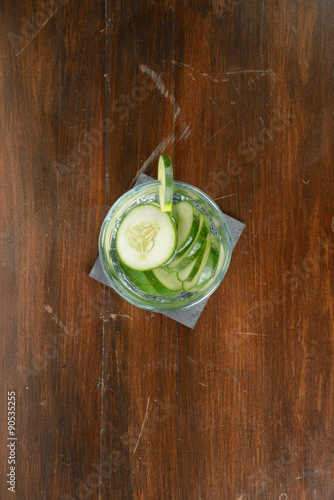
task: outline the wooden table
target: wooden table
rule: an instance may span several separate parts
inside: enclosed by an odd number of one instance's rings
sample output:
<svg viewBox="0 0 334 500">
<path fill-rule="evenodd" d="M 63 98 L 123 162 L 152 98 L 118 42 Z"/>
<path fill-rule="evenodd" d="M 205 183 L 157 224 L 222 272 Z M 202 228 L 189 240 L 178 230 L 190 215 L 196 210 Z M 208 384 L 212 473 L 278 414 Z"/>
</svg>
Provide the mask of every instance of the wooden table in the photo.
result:
<svg viewBox="0 0 334 500">
<path fill-rule="evenodd" d="M 333 175 L 333 1 L 296 0 L 129 1 L 69 0 L 4 2 L 0 6 L 1 229 L 1 432 L 2 466 L 1 499 L 104 499 L 330 500 L 334 498 L 333 272 L 334 236 Z M 225 213 L 247 223 L 223 283 L 209 301 L 194 331 L 158 314 L 149 314 L 130 305 L 109 289 L 87 277 L 96 258 L 99 228 L 110 206 L 134 183 L 140 171 L 156 176 L 157 158 L 161 151 L 173 157 L 176 179 L 193 184 L 208 193 Z M 8 435 L 7 392 L 15 391 L 15 431 Z M 6 473 L 15 476 L 15 495 L 6 489 Z M 10 472 L 9 456 L 16 460 Z"/>
</svg>

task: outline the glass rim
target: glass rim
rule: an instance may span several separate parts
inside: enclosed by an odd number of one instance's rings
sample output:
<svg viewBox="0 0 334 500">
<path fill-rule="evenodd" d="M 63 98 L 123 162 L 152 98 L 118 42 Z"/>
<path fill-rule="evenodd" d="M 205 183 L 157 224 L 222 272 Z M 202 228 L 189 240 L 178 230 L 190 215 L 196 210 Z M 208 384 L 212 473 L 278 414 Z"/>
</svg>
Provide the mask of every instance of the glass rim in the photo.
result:
<svg viewBox="0 0 334 500">
<path fill-rule="evenodd" d="M 223 228 L 226 246 L 224 248 L 227 257 L 222 267 L 217 274 L 217 269 L 208 283 L 201 289 L 193 293 L 193 296 L 188 298 L 182 298 L 164 302 L 155 301 L 153 296 L 147 294 L 148 298 L 137 295 L 124 284 L 115 271 L 116 276 L 109 274 L 102 242 L 106 226 L 111 221 L 113 216 L 128 199 L 133 195 L 148 188 L 161 185 L 159 180 L 152 180 L 140 184 L 127 191 L 120 197 L 115 202 L 108 211 L 102 223 L 99 236 L 99 257 L 102 269 L 108 283 L 123 299 L 136 306 L 145 310 L 163 313 L 183 311 L 199 304 L 211 296 L 221 283 L 226 273 L 230 263 L 232 253 L 231 236 L 228 224 L 224 215 L 220 208 L 208 195 L 198 188 L 190 184 L 180 181 L 174 181 L 174 186 L 179 189 L 189 190 L 193 195 L 197 195 L 202 200 L 213 210 L 214 214 L 219 220 L 220 224 Z M 189 201 L 195 201 L 189 195 Z M 110 232 L 114 233 L 115 225 Z M 205 212 L 207 207 L 201 207 Z"/>
</svg>

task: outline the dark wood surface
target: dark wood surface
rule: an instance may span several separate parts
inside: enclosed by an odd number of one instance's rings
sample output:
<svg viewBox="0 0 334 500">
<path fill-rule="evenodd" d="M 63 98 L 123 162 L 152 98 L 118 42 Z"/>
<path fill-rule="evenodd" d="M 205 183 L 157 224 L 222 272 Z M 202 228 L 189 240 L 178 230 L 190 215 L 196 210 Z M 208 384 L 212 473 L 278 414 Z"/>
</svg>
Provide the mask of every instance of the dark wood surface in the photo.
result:
<svg viewBox="0 0 334 500">
<path fill-rule="evenodd" d="M 2 451 L 0 499 L 104 499 L 334 500 L 333 267 L 334 245 L 333 171 L 333 5 L 331 1 L 286 0 L 134 1 L 66 0 L 62 3 L 33 1 L 6 2 L 0 4 L 0 60 L 1 190 L 0 205 L 1 411 L 0 440 Z M 139 310 L 87 276 L 97 256 L 98 233 L 104 217 L 112 203 L 133 185 L 140 171 L 155 176 L 158 155 L 163 151 L 173 157 L 176 179 L 196 185 L 214 198 L 223 211 L 247 224 L 222 284 L 209 301 L 195 329 L 190 330 L 161 315 Z M 8 455 L 7 392 L 16 391 L 16 495 L 7 491 Z"/>
</svg>

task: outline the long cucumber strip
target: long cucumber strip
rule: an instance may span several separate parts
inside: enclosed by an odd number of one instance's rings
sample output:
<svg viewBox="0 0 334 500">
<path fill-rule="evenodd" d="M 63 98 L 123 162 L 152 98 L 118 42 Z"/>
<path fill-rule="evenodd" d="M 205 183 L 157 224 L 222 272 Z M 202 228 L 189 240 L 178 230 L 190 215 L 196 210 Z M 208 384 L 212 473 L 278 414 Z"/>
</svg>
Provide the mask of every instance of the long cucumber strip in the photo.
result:
<svg viewBox="0 0 334 500">
<path fill-rule="evenodd" d="M 195 215 L 194 210 L 195 207 L 188 201 L 182 201 L 175 204 L 173 208 L 173 215 L 178 223 L 178 233 L 177 250 L 184 247 L 187 243 L 189 239 L 193 239 L 197 233 L 198 227 L 198 219 Z"/>
<path fill-rule="evenodd" d="M 183 283 L 183 289 L 186 291 L 191 291 L 191 290 L 198 282 L 207 264 L 210 254 L 211 248 L 211 234 L 209 231 L 207 238 L 205 247 L 201 260 L 200 265 L 197 271 L 194 276 L 190 279 L 185 280 Z M 212 274 L 212 270 L 211 268 L 211 272 Z"/>
<path fill-rule="evenodd" d="M 177 248 L 176 253 L 173 260 L 177 259 L 184 255 L 191 246 L 197 234 L 200 222 L 200 211 L 194 207 L 191 203 L 182 201 L 176 204 L 173 210 L 173 216 L 177 222 L 178 230 L 178 237 Z"/>
<path fill-rule="evenodd" d="M 174 297 L 178 294 L 176 292 L 182 291 L 182 284 L 175 275 L 170 273 L 166 269 L 158 268 L 150 271 L 146 271 L 145 274 L 148 280 L 159 294 L 166 297 Z"/>
<path fill-rule="evenodd" d="M 187 267 L 177 273 L 178 278 L 180 281 L 184 281 L 186 280 L 193 269 L 197 261 L 197 259 L 194 259 Z"/>
<path fill-rule="evenodd" d="M 219 256 L 219 243 L 216 237 L 212 236 L 212 243 L 210 252 L 209 257 L 205 266 L 196 284 L 188 291 L 194 292 L 199 290 L 205 286 L 209 282 L 213 275 L 215 271 L 217 264 Z"/>
<path fill-rule="evenodd" d="M 158 165 L 158 180 L 160 180 L 161 184 L 158 191 L 159 196 L 160 208 L 162 212 L 169 212 L 172 210 L 173 198 L 173 171 L 171 159 L 169 156 L 160 155 Z"/>
<path fill-rule="evenodd" d="M 125 263 L 120 262 L 121 267 L 125 274 L 131 282 L 141 290 L 151 295 L 159 295 L 159 294 L 147 277 L 143 271 L 137 271 L 130 268 L 124 264 Z"/>
<path fill-rule="evenodd" d="M 202 264 L 202 263 L 205 253 L 207 250 L 208 241 L 209 241 L 211 245 L 211 233 L 208 233 L 207 237 L 206 244 L 202 246 L 196 258 L 195 259 L 195 263 L 191 270 L 190 271 L 186 279 L 182 280 L 185 281 L 192 281 L 193 279 L 197 274 Z"/>
</svg>

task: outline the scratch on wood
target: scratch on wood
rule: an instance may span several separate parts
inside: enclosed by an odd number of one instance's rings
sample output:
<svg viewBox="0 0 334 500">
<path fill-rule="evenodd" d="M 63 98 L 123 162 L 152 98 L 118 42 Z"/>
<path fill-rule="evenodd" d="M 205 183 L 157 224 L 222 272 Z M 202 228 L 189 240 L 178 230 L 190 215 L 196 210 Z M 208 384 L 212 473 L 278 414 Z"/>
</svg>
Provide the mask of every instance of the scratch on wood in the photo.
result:
<svg viewBox="0 0 334 500">
<path fill-rule="evenodd" d="M 124 439 L 117 431 L 113 426 L 110 421 L 106 416 L 104 412 L 102 412 L 102 414 L 111 427 L 121 440 L 125 445 L 129 447 L 129 443 L 125 440 Z"/>
<path fill-rule="evenodd" d="M 161 141 L 152 153 L 147 159 L 142 166 L 138 171 L 131 184 L 131 186 L 133 186 L 137 180 L 140 174 L 145 172 L 148 167 L 152 161 L 156 159 L 168 146 L 174 139 L 174 133 L 169 136 Z"/>
<path fill-rule="evenodd" d="M 299 316 L 298 323 L 296 325 L 292 324 L 288 326 L 288 329 L 293 329 L 298 327 L 302 318 L 301 314 L 299 314 Z"/>
<path fill-rule="evenodd" d="M 259 74 L 264 75 L 268 74 L 272 76 L 275 81 L 275 74 L 271 68 L 263 70 L 253 69 L 242 69 L 224 72 L 222 76 L 232 76 L 242 74 Z M 171 63 L 176 66 L 185 68 L 200 75 L 205 78 L 207 78 L 211 81 L 217 83 L 222 83 L 230 81 L 228 78 L 214 78 L 208 74 L 201 71 L 187 64 L 182 63 L 172 60 Z M 193 75 L 188 71 L 188 75 L 193 78 Z"/>
<path fill-rule="evenodd" d="M 182 139 L 184 139 L 188 138 L 191 132 L 191 129 L 189 124 L 183 124 L 182 133 L 177 142 Z"/>
<path fill-rule="evenodd" d="M 174 124 L 175 124 L 179 117 L 181 110 L 180 106 L 176 104 L 175 112 L 174 113 L 173 120 Z"/>
<path fill-rule="evenodd" d="M 255 336 L 268 337 L 268 335 L 256 333 L 251 332 L 247 333 L 249 332 L 232 332 L 230 333 L 235 333 L 237 335 L 248 335 Z"/>
<path fill-rule="evenodd" d="M 225 129 L 235 121 L 235 119 L 234 119 L 231 121 L 216 133 L 206 141 L 203 143 L 203 147 L 204 146 L 215 137 L 221 132 Z"/>
<path fill-rule="evenodd" d="M 268 129 L 266 129 L 266 131 L 272 142 L 274 142 L 273 138 Z"/>
<path fill-rule="evenodd" d="M 142 73 L 150 75 L 155 85 L 161 94 L 169 100 L 174 107 L 175 105 L 174 123 L 175 123 L 179 115 L 181 110 L 179 105 L 177 104 L 174 96 L 170 94 L 160 75 L 157 73 L 152 69 L 145 65 L 139 65 L 139 68 Z"/>
<path fill-rule="evenodd" d="M 138 438 L 137 442 L 133 451 L 133 453 L 135 453 L 139 443 L 142 433 L 146 420 L 147 420 L 149 408 L 150 396 L 148 398 L 146 410 L 144 418 L 140 432 Z"/>
<path fill-rule="evenodd" d="M 224 196 L 214 199 L 214 201 L 215 201 L 226 198 L 231 197 L 236 195 L 236 193 L 232 194 Z"/>
<path fill-rule="evenodd" d="M 186 356 L 188 360 L 192 363 L 196 363 L 196 361 L 188 355 Z"/>
<path fill-rule="evenodd" d="M 36 32 L 28 42 L 16 55 L 16 57 L 22 53 L 34 39 L 42 29 L 49 21 L 58 11 L 60 9 L 61 5 L 59 5 L 55 10 L 47 19 L 42 25 Z"/>
<path fill-rule="evenodd" d="M 160 92 L 163 95 L 167 98 L 172 98 L 174 103 L 174 100 L 173 96 L 170 96 L 169 92 L 166 87 L 162 80 L 161 76 L 157 74 L 154 70 L 145 65 L 139 65 L 139 68 L 142 73 L 150 75 L 153 81 L 157 88 Z"/>
<path fill-rule="evenodd" d="M 239 88 L 235 83 L 234 81 L 233 84 L 235 88 L 236 89 L 238 94 L 240 94 Z"/>
<path fill-rule="evenodd" d="M 146 65 L 139 65 L 140 71 L 149 75 L 150 75 L 153 81 L 160 93 L 170 101 L 174 108 L 173 124 L 175 124 L 180 116 L 181 112 L 181 108 L 177 103 L 174 96 L 170 94 L 163 81 L 160 75 Z"/>
<path fill-rule="evenodd" d="M 103 320 L 103 322 L 107 322 L 109 317 L 110 318 L 114 320 L 115 320 L 119 317 L 123 317 L 131 319 L 131 316 L 129 315 L 124 314 L 110 313 L 108 314 L 103 311 L 103 309 L 102 309 L 99 315 L 99 318 Z M 106 319 L 105 315 L 106 313 L 107 317 Z"/>
<path fill-rule="evenodd" d="M 173 115 L 173 124 L 175 124 L 181 116 L 181 108 L 177 103 L 174 96 L 170 94 L 163 81 L 162 80 L 161 76 L 152 69 L 145 65 L 141 64 L 139 67 L 140 71 L 149 75 L 150 75 L 155 85 L 161 94 L 168 99 L 173 106 L 174 110 Z M 131 187 L 135 184 L 140 174 L 145 172 L 150 163 L 160 155 L 167 147 L 171 142 L 175 140 L 175 135 L 174 133 L 169 136 L 161 141 L 149 157 L 144 163 L 137 173 L 133 180 L 132 179 Z M 180 137 L 176 139 L 178 141 L 182 139 L 184 140 L 188 138 L 191 132 L 190 125 L 184 122 L 182 125 L 182 129 Z"/>
<path fill-rule="evenodd" d="M 274 74 L 272 70 L 270 69 L 265 70 L 247 69 L 240 69 L 242 70 L 235 71 L 231 71 L 223 73 L 223 75 L 228 75 L 247 74 Z"/>
<path fill-rule="evenodd" d="M 145 172 L 150 164 L 175 140 L 175 136 L 173 132 L 171 135 L 161 141 L 149 157 L 138 171 L 131 183 L 131 188 L 135 184 L 140 174 Z M 183 123 L 181 131 L 181 135 L 176 139 L 176 143 L 182 140 L 186 140 L 191 133 L 191 129 L 190 124 Z"/>
<path fill-rule="evenodd" d="M 125 317 L 131 319 L 131 316 L 130 315 L 122 314 L 109 314 L 110 317 L 114 320 L 115 320 L 119 317 Z"/>
<path fill-rule="evenodd" d="M 115 355 L 116 361 L 117 377 L 118 387 L 120 387 L 120 373 L 119 364 L 117 348 L 117 342 L 116 340 L 115 347 Z"/>
<path fill-rule="evenodd" d="M 52 321 L 54 321 L 57 325 L 61 327 L 65 333 L 69 335 L 69 332 L 66 326 L 67 325 L 64 325 L 60 319 L 57 314 L 53 314 L 52 317 Z M 53 310 L 51 306 L 49 305 L 44 305 L 44 309 L 46 313 L 52 314 L 53 312 Z"/>
<path fill-rule="evenodd" d="M 215 83 L 226 82 L 229 80 L 227 79 L 217 79 L 212 77 L 208 74 L 200 71 L 198 69 L 194 68 L 189 65 L 178 62 L 172 59 L 171 63 L 176 66 L 186 68 L 190 70 L 191 71 L 196 73 L 202 77 L 206 78 Z M 192 79 L 196 81 L 193 76 L 192 73 L 188 72 L 188 74 Z"/>
</svg>

